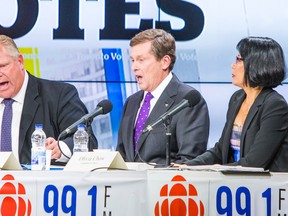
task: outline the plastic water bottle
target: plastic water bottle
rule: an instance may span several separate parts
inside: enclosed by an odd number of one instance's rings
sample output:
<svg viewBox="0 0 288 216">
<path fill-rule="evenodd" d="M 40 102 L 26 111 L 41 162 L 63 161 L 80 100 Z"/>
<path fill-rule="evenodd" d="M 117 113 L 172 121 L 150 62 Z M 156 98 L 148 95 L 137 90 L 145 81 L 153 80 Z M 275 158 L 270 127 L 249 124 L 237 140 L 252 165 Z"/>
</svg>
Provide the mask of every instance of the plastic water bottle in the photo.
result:
<svg viewBox="0 0 288 216">
<path fill-rule="evenodd" d="M 46 168 L 46 149 L 45 145 L 46 141 L 46 135 L 44 131 L 43 130 L 43 125 L 41 124 L 35 124 L 35 130 L 32 134 L 31 139 L 32 144 L 31 153 L 31 170 L 45 170 Z"/>
<path fill-rule="evenodd" d="M 85 129 L 85 128 L 84 124 L 79 124 L 77 128 L 77 130 L 74 134 L 73 138 L 74 144 L 73 152 L 88 152 L 88 146 L 89 136 Z"/>
</svg>

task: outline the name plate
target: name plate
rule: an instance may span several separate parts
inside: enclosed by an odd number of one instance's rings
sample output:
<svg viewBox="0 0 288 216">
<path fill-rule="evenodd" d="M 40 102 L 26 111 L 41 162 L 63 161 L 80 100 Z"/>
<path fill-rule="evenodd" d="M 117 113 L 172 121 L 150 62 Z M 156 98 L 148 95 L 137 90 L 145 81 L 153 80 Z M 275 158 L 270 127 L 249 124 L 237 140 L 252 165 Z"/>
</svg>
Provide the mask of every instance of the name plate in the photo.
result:
<svg viewBox="0 0 288 216">
<path fill-rule="evenodd" d="M 16 158 L 12 152 L 0 152 L 0 168 L 3 170 L 22 170 L 22 168 L 19 162 Z"/>
<path fill-rule="evenodd" d="M 97 151 L 89 152 L 75 152 L 70 159 L 67 164 L 64 168 L 64 171 L 90 171 L 116 169 L 128 169 L 128 168 L 119 152 L 117 151 L 103 151 L 99 150 L 99 151 L 95 150 Z"/>
</svg>

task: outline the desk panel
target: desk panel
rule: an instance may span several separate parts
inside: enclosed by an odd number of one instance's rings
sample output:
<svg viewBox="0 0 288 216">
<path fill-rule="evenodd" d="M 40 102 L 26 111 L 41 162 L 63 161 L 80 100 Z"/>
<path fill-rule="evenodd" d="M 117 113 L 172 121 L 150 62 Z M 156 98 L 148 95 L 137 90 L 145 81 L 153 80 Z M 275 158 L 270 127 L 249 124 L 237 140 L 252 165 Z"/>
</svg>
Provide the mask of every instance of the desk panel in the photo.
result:
<svg viewBox="0 0 288 216">
<path fill-rule="evenodd" d="M 268 215 L 277 215 L 281 216 L 288 215 L 288 173 L 274 173 L 262 175 L 256 174 L 245 175 L 237 174 L 224 174 L 220 172 L 161 170 L 149 170 L 147 171 L 107 171 L 85 172 L 51 171 L 1 171 L 0 204 L 2 215 L 13 210 L 17 213 L 25 212 L 25 215 L 68 215 L 127 216 L 131 215 L 148 216 L 152 215 L 161 216 L 170 215 L 174 216 L 191 215 Z"/>
</svg>

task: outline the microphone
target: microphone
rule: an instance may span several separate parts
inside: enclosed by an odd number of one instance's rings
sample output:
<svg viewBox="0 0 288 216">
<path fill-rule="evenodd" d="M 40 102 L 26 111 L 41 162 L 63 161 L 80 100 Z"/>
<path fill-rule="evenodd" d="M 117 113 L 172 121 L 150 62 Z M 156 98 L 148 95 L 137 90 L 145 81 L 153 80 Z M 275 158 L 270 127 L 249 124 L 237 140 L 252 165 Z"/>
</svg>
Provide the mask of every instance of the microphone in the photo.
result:
<svg viewBox="0 0 288 216">
<path fill-rule="evenodd" d="M 166 112 L 162 115 L 152 124 L 147 126 L 143 131 L 143 133 L 153 130 L 153 128 L 159 124 L 159 123 L 163 122 L 168 118 L 174 115 L 179 112 L 183 109 L 187 107 L 192 107 L 196 105 L 200 102 L 201 97 L 200 93 L 196 90 L 192 90 L 186 94 L 181 102 L 172 109 Z"/>
<path fill-rule="evenodd" d="M 92 112 L 85 115 L 80 119 L 71 125 L 61 133 L 62 136 L 67 135 L 77 128 L 78 125 L 85 122 L 89 121 L 98 115 L 102 114 L 106 114 L 110 112 L 111 111 L 113 107 L 112 103 L 108 100 L 104 100 L 100 102 L 99 102 L 96 108 Z"/>
</svg>

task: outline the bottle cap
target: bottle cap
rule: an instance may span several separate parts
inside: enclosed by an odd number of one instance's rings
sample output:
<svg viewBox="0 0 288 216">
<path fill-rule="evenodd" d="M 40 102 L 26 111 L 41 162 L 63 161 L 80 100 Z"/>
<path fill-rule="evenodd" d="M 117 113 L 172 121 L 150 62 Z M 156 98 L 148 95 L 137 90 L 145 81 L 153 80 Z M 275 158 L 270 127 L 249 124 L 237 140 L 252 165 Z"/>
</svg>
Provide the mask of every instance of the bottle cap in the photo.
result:
<svg viewBox="0 0 288 216">
<path fill-rule="evenodd" d="M 43 128 L 43 124 L 35 124 L 35 130 L 37 128 L 41 128 L 42 129 Z"/>
<path fill-rule="evenodd" d="M 84 124 L 80 124 L 76 127 L 79 128 L 85 128 L 85 125 Z"/>
</svg>

